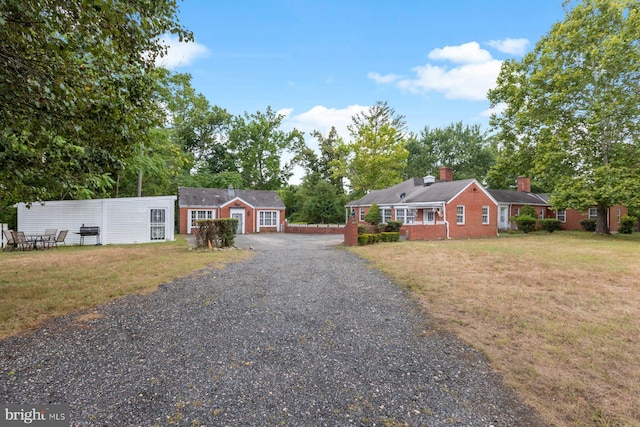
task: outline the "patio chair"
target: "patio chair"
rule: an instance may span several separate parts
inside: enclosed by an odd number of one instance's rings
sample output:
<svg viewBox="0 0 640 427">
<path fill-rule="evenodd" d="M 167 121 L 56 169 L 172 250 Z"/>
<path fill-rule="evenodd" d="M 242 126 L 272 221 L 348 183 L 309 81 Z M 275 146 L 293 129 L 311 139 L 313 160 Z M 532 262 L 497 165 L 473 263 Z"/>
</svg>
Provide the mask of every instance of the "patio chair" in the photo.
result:
<svg viewBox="0 0 640 427">
<path fill-rule="evenodd" d="M 58 243 L 62 243 L 66 246 L 65 240 L 68 232 L 68 230 L 61 230 L 59 234 L 49 243 L 50 247 L 51 245 L 57 247 L 58 247 Z"/>
<path fill-rule="evenodd" d="M 53 243 L 53 242 L 56 238 L 57 229 L 46 229 L 42 239 L 42 244 L 43 248 L 46 247 L 50 247 Z"/>
<path fill-rule="evenodd" d="M 15 249 L 16 247 L 15 242 L 13 236 L 13 230 L 3 230 L 3 232 L 4 236 L 7 241 L 6 245 L 3 249 L 3 251 L 11 251 Z"/>
<path fill-rule="evenodd" d="M 23 250 L 32 249 L 34 244 L 32 241 L 26 239 L 24 232 L 14 231 L 12 231 L 13 239 L 16 248 Z"/>
</svg>

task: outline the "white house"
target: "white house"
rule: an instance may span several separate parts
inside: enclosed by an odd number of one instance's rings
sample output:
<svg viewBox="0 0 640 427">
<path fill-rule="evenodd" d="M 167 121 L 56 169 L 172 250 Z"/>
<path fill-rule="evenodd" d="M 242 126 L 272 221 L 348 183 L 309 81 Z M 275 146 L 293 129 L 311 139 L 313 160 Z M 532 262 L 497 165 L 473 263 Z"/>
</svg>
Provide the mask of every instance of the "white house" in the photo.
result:
<svg viewBox="0 0 640 427">
<path fill-rule="evenodd" d="M 46 229 L 69 230 L 65 244 L 80 244 L 80 227 L 100 227 L 100 237 L 86 236 L 83 244 L 119 244 L 142 243 L 174 240 L 176 196 L 160 196 L 158 197 L 138 197 L 80 200 L 50 201 L 33 203 L 29 208 L 25 203 L 17 203 L 17 229 L 27 234 L 42 234 Z"/>
</svg>

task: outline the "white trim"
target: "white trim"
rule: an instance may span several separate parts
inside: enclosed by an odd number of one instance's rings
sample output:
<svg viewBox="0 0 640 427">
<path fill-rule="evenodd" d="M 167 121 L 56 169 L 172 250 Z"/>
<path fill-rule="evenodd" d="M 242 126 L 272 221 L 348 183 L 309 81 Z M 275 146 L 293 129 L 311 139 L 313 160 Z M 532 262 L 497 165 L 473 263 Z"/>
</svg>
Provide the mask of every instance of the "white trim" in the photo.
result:
<svg viewBox="0 0 640 427">
<path fill-rule="evenodd" d="M 261 209 L 256 211 L 256 231 L 259 232 L 262 227 L 267 228 L 276 227 L 276 231 L 280 231 L 280 210 L 274 209 Z M 275 225 L 260 225 L 260 215 L 267 212 L 274 214 L 275 212 Z M 271 220 L 273 221 L 274 219 L 272 216 Z"/>
<path fill-rule="evenodd" d="M 470 186 L 475 183 L 480 190 L 497 206 L 499 204 L 495 198 L 475 179 L 472 179 L 468 184 L 452 197 L 448 200 L 447 199 L 446 203 L 450 203 L 461 194 Z"/>
<path fill-rule="evenodd" d="M 187 227 L 186 234 L 192 234 L 192 230 L 195 230 L 196 228 L 192 223 L 192 212 L 213 212 L 211 219 L 217 219 L 217 208 L 202 208 L 187 209 Z M 196 220 L 201 219 L 210 219 L 208 218 L 196 218 Z"/>
<path fill-rule="evenodd" d="M 466 221 L 466 212 L 465 205 L 456 205 L 456 225 L 465 225 Z M 462 208 L 462 214 L 458 213 L 459 208 Z M 459 221 L 459 216 L 462 215 L 462 222 Z"/>
<path fill-rule="evenodd" d="M 481 205 L 482 225 L 490 225 L 490 206 L 483 205 L 482 207 Z M 484 212 L 486 208 L 486 221 L 485 223 L 484 216 L 485 218 L 485 214 Z"/>
<path fill-rule="evenodd" d="M 239 197 L 234 197 L 234 198 L 225 203 L 220 205 L 219 207 L 222 208 L 234 202 L 240 201 L 253 209 L 256 209 L 256 207 L 247 202 L 243 199 Z M 264 209 L 263 207 L 260 208 Z"/>
<path fill-rule="evenodd" d="M 246 222 L 246 209 L 242 208 L 230 208 L 230 213 L 229 211 L 230 218 L 233 218 L 234 213 L 235 214 L 240 214 L 241 216 L 240 233 L 238 234 L 245 234 L 246 226 L 245 228 Z"/>
</svg>

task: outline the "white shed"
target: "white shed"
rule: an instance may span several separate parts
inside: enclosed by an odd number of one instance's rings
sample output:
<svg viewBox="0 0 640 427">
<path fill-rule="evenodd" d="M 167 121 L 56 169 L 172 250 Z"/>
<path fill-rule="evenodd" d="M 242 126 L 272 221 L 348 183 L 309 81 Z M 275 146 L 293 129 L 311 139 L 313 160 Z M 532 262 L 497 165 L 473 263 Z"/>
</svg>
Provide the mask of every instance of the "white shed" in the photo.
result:
<svg viewBox="0 0 640 427">
<path fill-rule="evenodd" d="M 46 229 L 69 230 L 66 240 L 66 244 L 80 244 L 80 230 L 81 226 L 101 228 L 99 239 L 93 236 L 85 237 L 84 244 L 119 244 L 142 243 L 174 240 L 175 224 L 175 205 L 177 196 L 160 196 L 158 197 L 138 197 L 80 200 L 50 201 L 34 203 L 29 207 L 24 203 L 17 204 L 17 229 L 28 234 L 42 234 Z"/>
</svg>

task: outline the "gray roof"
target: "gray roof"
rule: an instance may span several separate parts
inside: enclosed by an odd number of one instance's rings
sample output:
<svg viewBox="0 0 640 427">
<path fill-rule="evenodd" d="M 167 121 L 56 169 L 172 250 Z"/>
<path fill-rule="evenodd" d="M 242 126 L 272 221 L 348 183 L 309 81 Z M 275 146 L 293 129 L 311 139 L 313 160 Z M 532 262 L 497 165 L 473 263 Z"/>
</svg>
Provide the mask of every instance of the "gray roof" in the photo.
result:
<svg viewBox="0 0 640 427">
<path fill-rule="evenodd" d="M 236 198 L 240 199 L 250 205 L 257 208 L 279 208 L 284 209 L 285 205 L 275 191 L 267 190 L 233 190 L 213 188 L 203 188 L 179 187 L 178 192 L 178 199 L 179 207 L 219 207 Z"/>
<path fill-rule="evenodd" d="M 487 189 L 488 192 L 500 203 L 531 205 L 541 205 L 543 206 L 548 205 L 549 194 L 539 194 L 520 191 L 507 190 Z"/>
<path fill-rule="evenodd" d="M 397 185 L 381 190 L 374 190 L 358 200 L 349 202 L 346 206 L 369 206 L 374 203 L 378 205 L 383 205 L 405 203 L 427 203 L 448 202 L 456 195 L 471 183 L 476 180 L 470 179 L 454 181 L 438 181 L 428 186 L 424 186 L 424 182 L 422 178 L 411 178 Z M 404 192 L 404 198 L 400 197 Z"/>
</svg>

